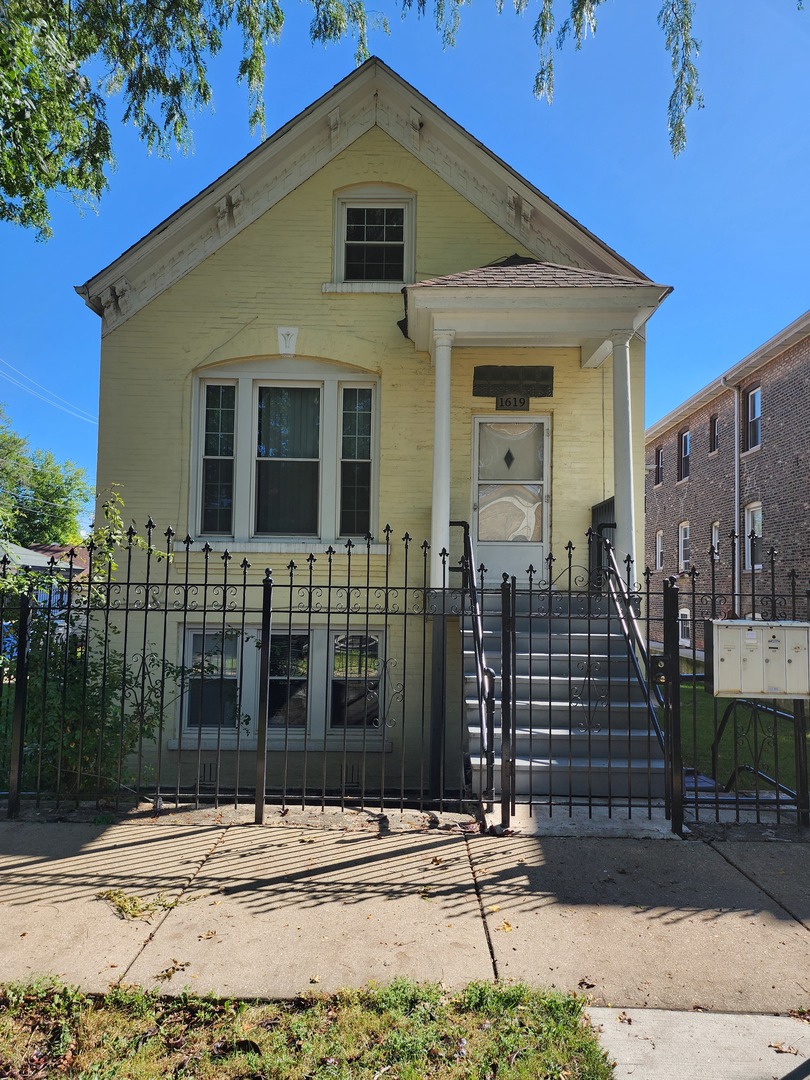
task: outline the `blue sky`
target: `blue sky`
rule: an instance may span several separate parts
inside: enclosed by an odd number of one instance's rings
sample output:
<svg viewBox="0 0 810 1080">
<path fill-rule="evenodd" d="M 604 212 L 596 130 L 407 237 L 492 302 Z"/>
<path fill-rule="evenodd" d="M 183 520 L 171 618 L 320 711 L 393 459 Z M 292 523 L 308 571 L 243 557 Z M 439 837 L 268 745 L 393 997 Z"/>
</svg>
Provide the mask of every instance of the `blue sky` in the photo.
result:
<svg viewBox="0 0 810 1080">
<path fill-rule="evenodd" d="M 595 39 L 557 55 L 556 99 L 551 107 L 531 96 L 537 53 L 531 38 L 532 16 L 496 15 L 494 2 L 480 2 L 464 11 L 456 48 L 445 51 L 431 21 L 390 12 L 391 35 L 373 31 L 370 50 L 561 206 L 656 281 L 674 286 L 674 292 L 649 324 L 646 423 L 652 423 L 810 307 L 810 10 L 799 13 L 793 0 L 698 0 L 696 33 L 702 44 L 700 66 L 706 108 L 689 116 L 687 150 L 676 160 L 669 153 L 665 110 L 671 87 L 669 61 L 656 20 L 658 0 L 613 0 L 603 6 Z M 96 427 L 81 416 L 97 414 L 100 321 L 72 291 L 257 145 L 247 126 L 247 97 L 235 84 L 236 53 L 221 56 L 214 68 L 215 111 L 195 116 L 193 152 L 166 160 L 148 155 L 133 129 L 113 126 L 118 165 L 97 211 L 81 211 L 65 195 L 52 200 L 54 239 L 38 244 L 31 233 L 0 223 L 0 398 L 15 429 L 37 447 L 78 463 L 94 478 Z M 308 6 L 289 7 L 281 43 L 268 51 L 267 132 L 272 132 L 353 70 L 353 42 L 324 48 L 308 42 Z M 18 371 L 64 399 L 53 406 Z M 143 442 L 150 438 L 150 416 L 143 414 Z"/>
</svg>

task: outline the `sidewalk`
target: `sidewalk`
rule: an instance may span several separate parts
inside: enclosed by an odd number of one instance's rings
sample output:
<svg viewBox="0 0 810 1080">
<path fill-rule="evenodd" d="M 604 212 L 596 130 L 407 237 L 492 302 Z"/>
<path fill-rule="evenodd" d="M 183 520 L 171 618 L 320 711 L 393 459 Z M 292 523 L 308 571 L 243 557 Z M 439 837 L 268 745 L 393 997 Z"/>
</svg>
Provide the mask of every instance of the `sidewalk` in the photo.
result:
<svg viewBox="0 0 810 1080">
<path fill-rule="evenodd" d="M 184 987 L 223 995 L 279 997 L 407 976 L 456 988 L 474 979 L 520 980 L 588 995 L 607 1050 L 617 1061 L 616 1077 L 736 1080 L 810 1075 L 810 1025 L 786 1014 L 810 1008 L 810 844 L 798 843 L 670 841 L 588 837 L 480 836 L 467 831 L 464 817 L 341 813 L 269 809 L 265 827 L 249 825 L 247 812 L 205 810 L 111 824 L 0 822 L 0 912 L 4 929 L 0 978 L 8 982 L 47 973 L 95 992 L 119 980 L 175 992 Z M 150 919 L 120 919 L 114 904 L 97 895 L 109 889 L 158 903 Z"/>
</svg>

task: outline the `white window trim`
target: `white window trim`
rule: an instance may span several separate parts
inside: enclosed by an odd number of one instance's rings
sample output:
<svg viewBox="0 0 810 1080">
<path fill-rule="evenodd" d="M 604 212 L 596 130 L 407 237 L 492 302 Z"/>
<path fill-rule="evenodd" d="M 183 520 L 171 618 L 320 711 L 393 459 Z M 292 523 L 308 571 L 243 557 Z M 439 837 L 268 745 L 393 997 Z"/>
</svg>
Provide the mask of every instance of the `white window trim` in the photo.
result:
<svg viewBox="0 0 810 1080">
<path fill-rule="evenodd" d="M 273 635 L 310 634 L 306 728 L 267 726 L 268 749 L 298 751 L 346 751 L 393 752 L 393 742 L 385 737 L 385 720 L 377 727 L 342 728 L 329 726 L 328 721 L 334 642 L 346 628 L 294 624 L 273 630 Z M 260 650 L 251 646 L 260 636 L 260 627 L 247 625 L 237 653 L 237 688 L 241 676 L 240 716 L 250 716 L 250 722 L 243 725 L 239 716 L 235 728 L 199 728 L 188 724 L 189 693 L 188 678 L 183 703 L 178 702 L 175 734 L 168 739 L 168 750 L 217 750 L 256 750 L 258 727 Z M 185 628 L 185 653 L 182 640 L 179 644 L 178 665 L 189 667 L 194 634 L 217 634 L 222 626 L 209 624 L 190 625 Z M 384 689 L 384 628 L 370 625 L 361 629 L 379 639 L 381 680 Z M 225 627 L 240 633 L 241 627 Z"/>
<path fill-rule="evenodd" d="M 379 441 L 380 393 L 379 379 L 370 373 L 342 365 L 314 360 L 296 359 L 293 366 L 286 358 L 210 366 L 195 372 L 193 400 L 188 532 L 195 542 L 208 542 L 213 550 L 248 550 L 256 552 L 325 552 L 330 545 L 341 551 L 348 538 L 339 533 L 339 505 L 341 446 L 340 405 L 342 389 L 363 387 L 372 389 L 372 439 L 370 533 L 375 536 L 378 522 L 380 453 Z M 310 536 L 290 536 L 255 533 L 255 449 L 258 390 L 261 385 L 321 386 L 321 444 L 320 449 L 319 534 Z M 237 386 L 236 403 L 232 534 L 206 534 L 201 527 L 202 499 L 203 427 L 205 419 L 205 386 L 231 384 Z M 371 544 L 372 553 L 385 553 L 385 544 Z M 332 482 L 326 482 L 326 468 L 333 468 Z M 352 536 L 358 546 L 364 538 Z"/>
<path fill-rule="evenodd" d="M 678 642 L 680 646 L 692 646 L 692 620 L 691 611 L 687 608 L 680 608 L 678 612 Z M 682 629 L 685 620 L 688 628 L 686 635 L 683 634 Z"/>
<path fill-rule="evenodd" d="M 399 293 L 404 285 L 412 283 L 415 279 L 416 197 L 414 192 L 392 185 L 375 184 L 351 187 L 335 193 L 333 208 L 333 240 L 332 281 L 322 285 L 322 293 Z M 344 281 L 344 250 L 345 244 L 346 208 L 351 207 L 402 207 L 404 211 L 404 251 L 403 280 L 398 282 Z"/>
<path fill-rule="evenodd" d="M 711 527 L 711 546 L 715 548 L 714 555 L 715 562 L 719 560 L 720 542 L 720 521 L 713 521 Z"/>
<path fill-rule="evenodd" d="M 676 483 L 684 483 L 689 480 L 691 472 L 691 433 L 689 428 L 679 432 L 677 439 L 677 470 Z M 686 471 L 684 475 L 684 463 L 686 466 Z M 683 452 L 686 447 L 686 453 Z"/>
<path fill-rule="evenodd" d="M 691 569 L 691 530 L 689 521 L 685 520 L 680 522 L 678 526 L 678 564 L 679 572 L 686 573 Z M 689 539 L 689 559 L 684 559 L 684 540 Z"/>
<path fill-rule="evenodd" d="M 658 529 L 655 534 L 654 567 L 657 570 L 662 570 L 664 563 L 664 552 L 663 543 L 664 535 L 663 530 Z"/>
<path fill-rule="evenodd" d="M 756 451 L 762 444 L 762 391 L 761 384 L 750 388 L 744 392 L 744 398 L 746 414 L 745 421 L 745 452 Z M 754 419 L 759 419 L 759 437 L 756 443 L 750 442 L 750 432 L 751 424 Z M 758 397 L 759 412 L 755 415 L 752 415 L 752 403 Z"/>
<path fill-rule="evenodd" d="M 751 543 L 749 535 L 753 527 L 752 517 L 757 510 L 762 517 L 763 506 L 761 501 L 754 501 L 747 504 L 744 508 L 743 559 L 743 568 L 750 572 L 751 570 L 758 571 L 762 569 L 762 562 L 751 564 L 750 558 L 751 554 Z M 760 532 L 760 556 L 762 556 L 763 548 L 762 534 Z"/>
</svg>

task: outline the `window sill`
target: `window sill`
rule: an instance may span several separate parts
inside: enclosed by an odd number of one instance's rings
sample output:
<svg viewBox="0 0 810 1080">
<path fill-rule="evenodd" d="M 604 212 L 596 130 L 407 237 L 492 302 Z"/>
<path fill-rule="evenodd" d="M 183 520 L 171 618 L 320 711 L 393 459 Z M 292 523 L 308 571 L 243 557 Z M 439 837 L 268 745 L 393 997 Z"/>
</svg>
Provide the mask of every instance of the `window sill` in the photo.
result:
<svg viewBox="0 0 810 1080">
<path fill-rule="evenodd" d="M 762 444 L 760 441 L 760 443 L 741 452 L 740 456 L 741 460 L 760 451 Z"/>
<path fill-rule="evenodd" d="M 249 539 L 214 540 L 199 536 L 194 542 L 194 546 L 190 549 L 192 553 L 200 553 L 203 545 L 207 543 L 212 552 L 247 552 L 273 554 L 325 554 L 330 546 L 338 554 L 345 553 L 347 540 L 343 539 L 325 542 L 315 538 L 311 541 L 295 540 L 264 541 Z M 371 543 L 367 549 L 374 555 L 386 555 L 387 547 L 382 543 Z M 354 546 L 352 550 L 365 552 L 367 545 L 363 539 L 351 540 Z"/>
<path fill-rule="evenodd" d="M 690 478 L 691 477 L 687 476 L 676 481 L 676 486 L 682 485 L 688 483 Z"/>
<path fill-rule="evenodd" d="M 349 294 L 353 293 L 360 294 L 366 293 L 383 294 L 399 294 L 406 286 L 406 282 L 390 282 L 359 281 L 355 282 L 330 282 L 322 284 L 322 294 Z"/>
<path fill-rule="evenodd" d="M 258 748 L 256 736 L 244 737 L 238 745 L 234 737 L 222 738 L 218 745 L 216 736 L 206 736 L 198 743 L 194 732 L 188 732 L 184 738 L 182 748 L 183 752 L 207 751 L 254 751 Z M 354 732 L 346 737 L 345 748 L 347 752 L 392 753 L 394 744 L 389 740 L 383 741 L 378 732 L 366 732 L 365 741 L 361 732 Z M 286 741 L 286 749 L 291 752 L 322 752 L 324 748 L 324 736 L 311 735 L 306 742 L 302 733 L 289 734 Z M 344 748 L 344 741 L 341 733 L 331 733 L 326 738 L 326 752 L 342 752 Z M 268 734 L 268 752 L 285 751 L 285 736 L 275 731 Z M 167 743 L 168 750 L 178 751 L 180 747 L 178 738 L 170 738 Z"/>
</svg>

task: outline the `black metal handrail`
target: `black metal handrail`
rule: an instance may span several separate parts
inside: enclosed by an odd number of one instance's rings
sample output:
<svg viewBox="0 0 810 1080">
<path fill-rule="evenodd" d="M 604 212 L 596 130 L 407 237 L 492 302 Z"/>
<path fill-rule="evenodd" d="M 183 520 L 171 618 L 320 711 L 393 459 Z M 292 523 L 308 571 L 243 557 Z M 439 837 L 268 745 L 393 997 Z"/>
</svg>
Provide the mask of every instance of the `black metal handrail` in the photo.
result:
<svg viewBox="0 0 810 1080">
<path fill-rule="evenodd" d="M 620 571 L 613 546 L 606 537 L 599 535 L 597 542 L 603 543 L 608 559 L 608 567 L 605 577 L 628 648 L 628 654 L 646 703 L 652 726 L 662 751 L 666 750 L 666 743 L 663 731 L 656 712 L 656 706 L 665 709 L 664 697 L 658 684 L 650 678 L 650 662 L 644 638 L 640 628 L 628 585 Z M 655 705 L 650 690 L 651 685 L 655 696 Z M 643 665 L 643 672 L 639 662 L 639 655 Z"/>
<path fill-rule="evenodd" d="M 481 750 L 486 762 L 486 778 L 482 798 L 491 806 L 494 790 L 494 748 L 495 672 L 486 662 L 483 632 L 483 616 L 479 591 L 476 584 L 476 573 L 475 558 L 469 522 L 461 520 L 450 522 L 451 527 L 461 528 L 463 532 L 462 589 L 469 593 L 470 601 L 469 611 L 472 629 L 481 738 Z"/>
</svg>

